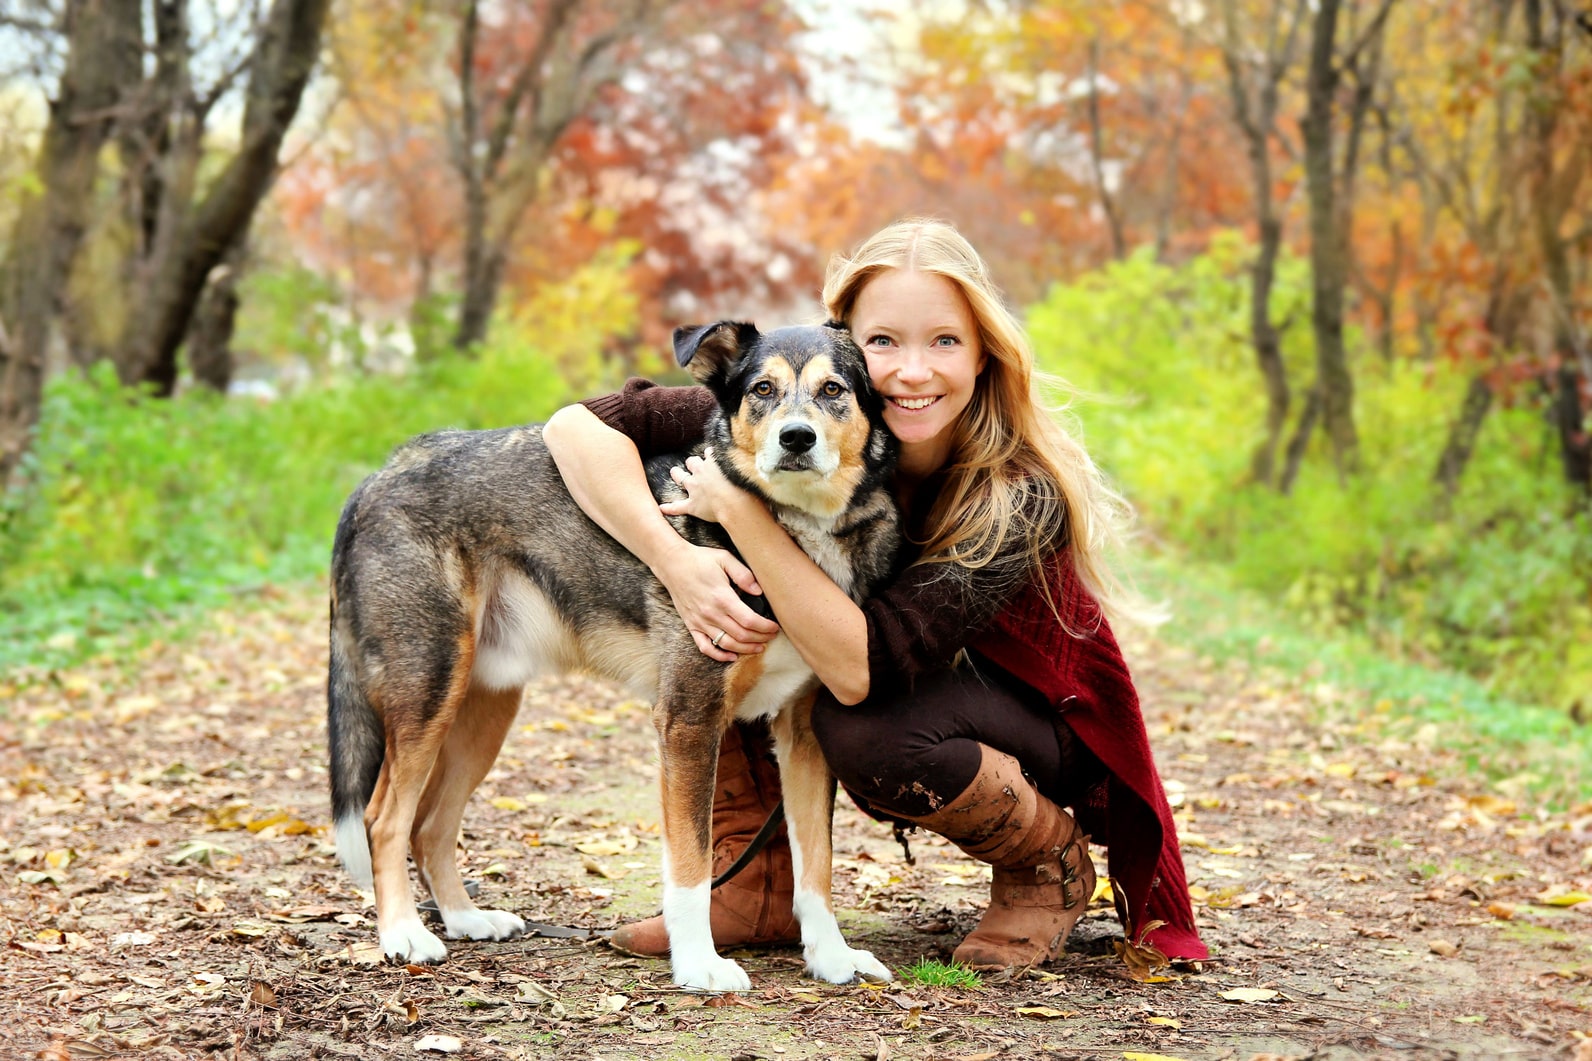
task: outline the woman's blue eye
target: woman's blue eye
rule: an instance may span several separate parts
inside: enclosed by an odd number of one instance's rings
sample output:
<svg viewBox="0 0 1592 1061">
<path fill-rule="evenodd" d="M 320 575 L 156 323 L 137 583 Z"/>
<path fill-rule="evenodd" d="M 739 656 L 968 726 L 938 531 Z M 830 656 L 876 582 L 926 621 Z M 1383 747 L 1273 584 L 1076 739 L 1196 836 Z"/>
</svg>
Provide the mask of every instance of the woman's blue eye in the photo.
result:
<svg viewBox="0 0 1592 1061">
<path fill-rule="evenodd" d="M 959 341 L 956 336 L 948 335 L 942 335 L 937 338 L 936 343 L 941 346 L 948 346 L 957 345 Z"/>
</svg>

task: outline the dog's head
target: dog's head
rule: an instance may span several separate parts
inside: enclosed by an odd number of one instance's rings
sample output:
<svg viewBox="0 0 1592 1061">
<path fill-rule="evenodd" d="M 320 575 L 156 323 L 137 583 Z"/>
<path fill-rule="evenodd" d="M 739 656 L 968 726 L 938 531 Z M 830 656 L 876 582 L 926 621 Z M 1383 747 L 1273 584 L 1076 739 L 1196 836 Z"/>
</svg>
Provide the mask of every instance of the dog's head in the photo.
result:
<svg viewBox="0 0 1592 1061">
<path fill-rule="evenodd" d="M 721 321 L 710 325 L 678 328 L 673 335 L 677 360 L 716 395 L 721 415 L 709 428 L 709 441 L 726 473 L 739 484 L 771 500 L 829 519 L 841 514 L 860 488 L 878 486 L 892 470 L 899 445 L 884 425 L 882 401 L 872 387 L 863 354 L 847 330 L 837 325 L 781 328 L 764 335 L 748 322 Z"/>
</svg>

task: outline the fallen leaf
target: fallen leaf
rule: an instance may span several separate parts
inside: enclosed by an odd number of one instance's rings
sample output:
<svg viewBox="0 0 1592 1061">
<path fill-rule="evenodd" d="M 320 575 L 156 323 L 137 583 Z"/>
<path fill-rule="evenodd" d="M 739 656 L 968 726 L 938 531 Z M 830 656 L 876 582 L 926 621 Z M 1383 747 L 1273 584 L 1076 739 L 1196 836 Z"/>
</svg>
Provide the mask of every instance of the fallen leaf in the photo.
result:
<svg viewBox="0 0 1592 1061">
<path fill-rule="evenodd" d="M 510 797 L 498 797 L 491 800 L 490 804 L 497 809 L 512 812 L 516 812 L 525 810 L 527 806 L 523 801 Z"/>
<path fill-rule="evenodd" d="M 1148 1024 L 1178 1029 L 1182 1027 L 1182 1022 L 1174 1018 L 1158 1016 L 1151 1016 L 1146 1018 Z"/>
<path fill-rule="evenodd" d="M 274 1005 L 276 998 L 276 993 L 270 985 L 260 981 L 255 981 L 252 986 L 249 997 L 251 1002 L 264 1006 Z"/>
<path fill-rule="evenodd" d="M 191 862 L 208 865 L 214 864 L 218 857 L 236 857 L 232 850 L 202 839 L 189 839 L 177 851 L 167 856 L 166 861 L 172 864 Z"/>
<path fill-rule="evenodd" d="M 1050 1020 L 1061 1019 L 1076 1015 L 1075 1013 L 1060 1010 L 1049 1007 L 1039 1006 L 1029 1006 L 1025 1007 L 1016 1007 L 1015 1012 L 1019 1015 L 1035 1019 Z"/>
<path fill-rule="evenodd" d="M 415 1041 L 413 1047 L 415 1052 L 459 1053 L 462 1049 L 462 1042 L 458 1037 L 436 1034 L 429 1034 Z"/>
<path fill-rule="evenodd" d="M 1434 939 L 1429 942 L 1429 950 L 1433 953 L 1446 958 L 1454 957 L 1459 953 L 1460 947 L 1453 942 L 1441 939 Z"/>
<path fill-rule="evenodd" d="M 618 880 L 626 876 L 626 872 L 621 870 L 615 870 L 600 863 L 594 858 L 588 855 L 582 858 L 582 866 L 586 873 L 611 880 Z"/>
<path fill-rule="evenodd" d="M 1592 900 L 1592 896 L 1585 892 L 1577 891 L 1566 891 L 1556 893 L 1550 890 L 1539 894 L 1535 897 L 1535 901 L 1541 904 L 1556 907 L 1571 907 Z"/>
<path fill-rule="evenodd" d="M 1249 1003 L 1270 1001 L 1278 997 L 1279 992 L 1273 989 L 1255 988 L 1236 988 L 1222 993 L 1220 997 L 1227 1000 Z"/>
<path fill-rule="evenodd" d="M 1125 1052 L 1121 1055 L 1125 1061 L 1184 1061 L 1184 1059 L 1177 1056 L 1152 1053 L 1132 1052 Z"/>
</svg>

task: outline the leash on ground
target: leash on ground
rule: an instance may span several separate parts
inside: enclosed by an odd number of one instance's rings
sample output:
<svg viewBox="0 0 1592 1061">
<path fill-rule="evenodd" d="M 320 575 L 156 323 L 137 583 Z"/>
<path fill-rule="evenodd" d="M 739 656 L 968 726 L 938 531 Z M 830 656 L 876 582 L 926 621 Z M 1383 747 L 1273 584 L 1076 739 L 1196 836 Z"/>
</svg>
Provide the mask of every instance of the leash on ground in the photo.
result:
<svg viewBox="0 0 1592 1061">
<path fill-rule="evenodd" d="M 747 846 L 736 860 L 712 881 L 710 889 L 716 889 L 738 875 L 763 850 L 784 821 L 784 805 L 782 799 Z M 612 935 L 614 929 L 601 930 L 531 921 L 525 921 L 526 935 L 583 940 L 605 938 Z M 441 916 L 435 899 L 427 899 L 417 907 L 424 913 Z M 466 892 L 473 900 L 479 895 L 481 888 L 480 880 L 466 880 L 464 884 Z"/>
</svg>

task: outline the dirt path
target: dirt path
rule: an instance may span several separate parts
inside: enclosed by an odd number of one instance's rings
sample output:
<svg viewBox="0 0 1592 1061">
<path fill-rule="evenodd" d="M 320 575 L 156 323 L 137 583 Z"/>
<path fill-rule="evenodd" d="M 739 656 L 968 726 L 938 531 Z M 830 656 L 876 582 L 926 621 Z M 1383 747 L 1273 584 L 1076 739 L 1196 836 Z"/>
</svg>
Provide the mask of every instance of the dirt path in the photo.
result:
<svg viewBox="0 0 1592 1061">
<path fill-rule="evenodd" d="M 756 985 L 748 995 L 706 999 L 672 990 L 665 963 L 623 958 L 601 945 L 549 940 L 453 944 L 450 961 L 431 971 L 378 964 L 370 907 L 336 868 L 327 839 L 323 729 L 324 603 L 306 590 L 216 622 L 198 640 L 152 648 L 120 675 L 108 667 L 0 680 L 0 1058 L 413 1056 L 430 1035 L 467 1057 L 670 1058 L 995 1058 L 1165 1055 L 1176 1058 L 1501 1056 L 1592 1059 L 1592 902 L 1570 903 L 1592 887 L 1592 807 L 1556 817 L 1471 779 L 1427 732 L 1298 677 L 1214 665 L 1156 641 L 1129 643 L 1159 759 L 1180 818 L 1185 858 L 1214 961 L 1135 982 L 1110 946 L 1121 930 L 1104 903 L 1083 922 L 1068 954 L 1041 972 L 974 990 L 821 986 L 802 979 L 795 949 L 745 959 Z M 531 690 L 514 735 L 466 820 L 467 876 L 483 878 L 494 902 L 536 920 L 601 928 L 656 908 L 658 847 L 652 738 L 645 709 L 592 682 L 564 681 Z M 985 896 L 982 871 L 946 846 L 919 838 L 911 867 L 887 832 L 846 806 L 837 817 L 837 906 L 852 938 L 896 969 L 948 955 Z"/>
</svg>

